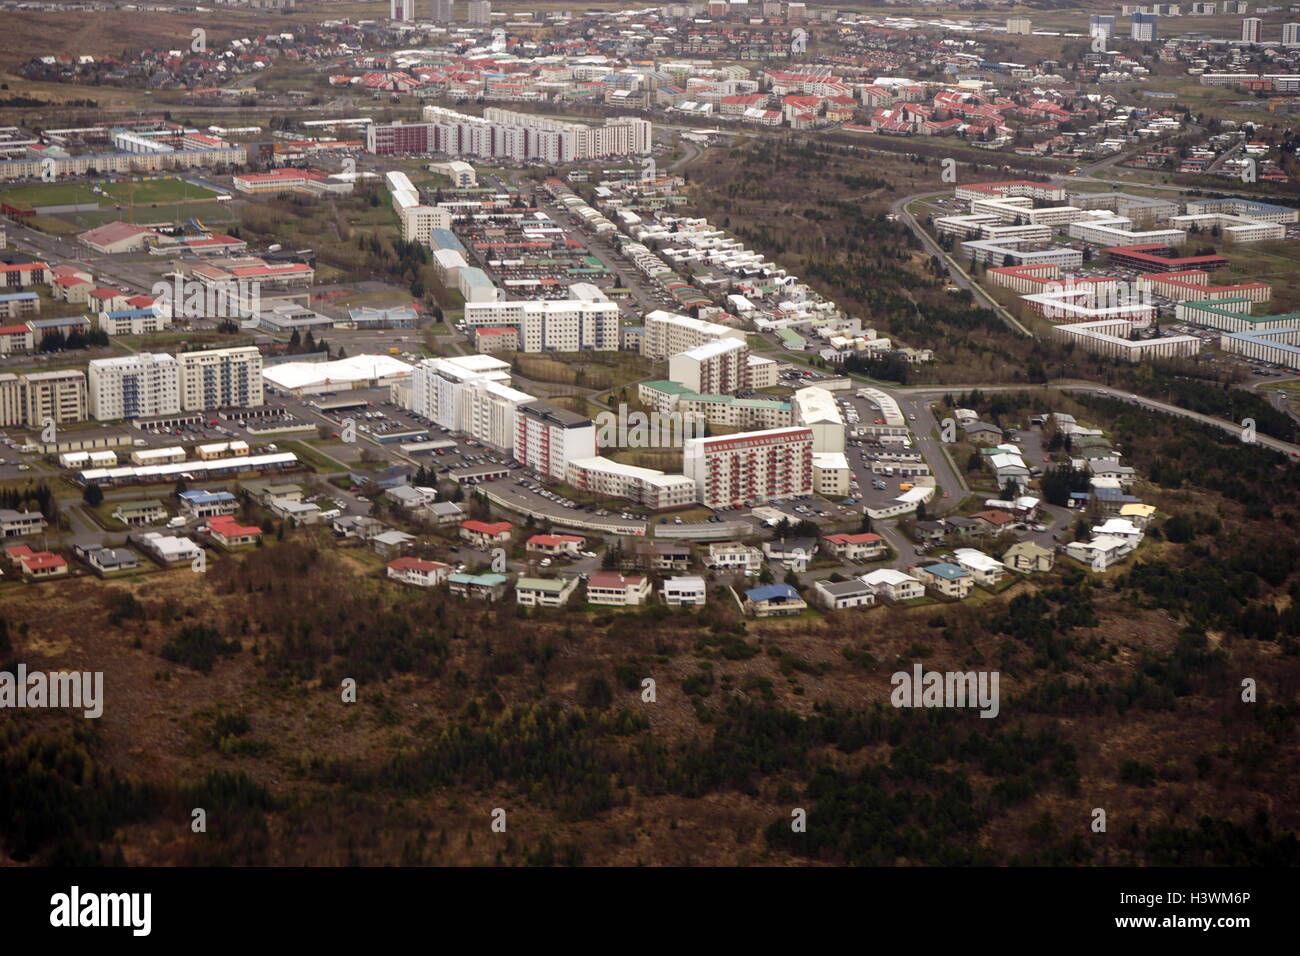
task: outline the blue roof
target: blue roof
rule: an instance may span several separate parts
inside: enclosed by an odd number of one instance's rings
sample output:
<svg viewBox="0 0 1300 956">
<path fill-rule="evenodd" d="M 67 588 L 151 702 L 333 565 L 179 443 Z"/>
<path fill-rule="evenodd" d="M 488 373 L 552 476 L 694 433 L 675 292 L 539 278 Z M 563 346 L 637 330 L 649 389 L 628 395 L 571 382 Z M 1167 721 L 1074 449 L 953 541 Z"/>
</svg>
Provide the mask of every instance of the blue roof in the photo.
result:
<svg viewBox="0 0 1300 956">
<path fill-rule="evenodd" d="M 83 316 L 70 316 L 66 317 L 61 317 L 30 320 L 30 324 L 36 329 L 51 328 L 56 328 L 64 326 L 79 325 L 89 326 L 89 320 Z"/>
<path fill-rule="evenodd" d="M 109 318 L 131 318 L 151 316 L 155 316 L 157 312 L 152 308 L 135 309 L 112 311 L 105 313 Z"/>
<path fill-rule="evenodd" d="M 20 292 L 0 295 L 0 302 L 6 302 L 32 300 L 39 298 L 36 292 Z"/>
<path fill-rule="evenodd" d="M 430 233 L 429 243 L 432 249 L 452 249 L 464 253 L 466 249 L 451 229 L 433 229 Z"/>
<path fill-rule="evenodd" d="M 969 576 L 968 572 L 956 565 L 948 563 L 937 564 L 925 566 L 923 570 L 943 578 L 953 580 L 963 577 Z"/>
<path fill-rule="evenodd" d="M 784 583 L 775 583 L 762 586 L 746 591 L 746 599 L 755 603 L 779 599 L 799 599 L 799 594 L 792 586 Z"/>
<path fill-rule="evenodd" d="M 504 575 L 496 573 L 473 574 L 463 573 L 452 573 L 449 578 L 450 582 L 474 585 L 485 587 L 494 587 L 506 582 L 508 578 Z"/>
<path fill-rule="evenodd" d="M 494 287 L 492 281 L 482 269 L 475 267 L 464 268 L 460 273 L 459 281 L 473 287 Z"/>
<path fill-rule="evenodd" d="M 206 504 L 210 503 L 235 500 L 235 496 L 231 493 L 226 491 L 213 492 L 203 491 L 189 491 L 179 494 L 181 498 L 192 503 L 199 504 Z"/>
</svg>

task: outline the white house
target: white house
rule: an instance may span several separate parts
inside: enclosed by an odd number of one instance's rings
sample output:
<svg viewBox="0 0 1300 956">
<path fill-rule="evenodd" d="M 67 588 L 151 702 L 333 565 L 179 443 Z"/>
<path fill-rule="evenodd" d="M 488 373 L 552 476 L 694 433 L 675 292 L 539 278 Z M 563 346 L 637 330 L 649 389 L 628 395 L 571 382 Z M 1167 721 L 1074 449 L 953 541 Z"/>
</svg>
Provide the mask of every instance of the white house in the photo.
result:
<svg viewBox="0 0 1300 956">
<path fill-rule="evenodd" d="M 542 607 L 560 607 L 566 604 L 570 596 L 576 588 L 580 579 L 576 577 L 565 579 L 553 579 L 530 577 L 520 577 L 516 583 L 516 600 L 518 605 Z"/>
<path fill-rule="evenodd" d="M 916 578 L 895 569 L 881 568 L 860 576 L 860 580 L 878 596 L 893 602 L 902 602 L 924 597 L 924 585 Z"/>
<path fill-rule="evenodd" d="M 387 563 L 387 576 L 402 583 L 423 587 L 434 587 L 446 582 L 451 568 L 448 565 L 438 562 L 424 560 L 412 557 L 401 557 Z"/>
<path fill-rule="evenodd" d="M 588 582 L 587 595 L 588 603 L 618 606 L 633 606 L 645 603 L 651 592 L 651 584 L 648 576 L 635 574 L 627 575 L 614 571 L 601 571 L 592 575 Z"/>
<path fill-rule="evenodd" d="M 682 605 L 686 604 L 701 605 L 706 604 L 706 583 L 703 577 L 694 575 L 684 575 L 666 579 L 663 585 L 663 594 L 665 602 L 670 605 Z"/>
<path fill-rule="evenodd" d="M 863 606 L 873 606 L 875 602 L 875 591 L 860 579 L 852 579 L 842 582 L 833 582 L 826 580 L 818 580 L 814 585 L 814 592 L 819 602 L 827 609 L 834 610 Z"/>
<path fill-rule="evenodd" d="M 706 565 L 709 569 L 719 570 L 742 571 L 746 573 L 757 573 L 763 565 L 763 553 L 758 548 L 734 542 L 727 543 L 709 543 Z"/>
<path fill-rule="evenodd" d="M 954 549 L 954 555 L 957 565 L 969 572 L 975 580 L 976 584 L 986 587 L 996 585 L 1007 573 L 1007 567 L 999 561 L 976 549 L 968 548 Z"/>
</svg>

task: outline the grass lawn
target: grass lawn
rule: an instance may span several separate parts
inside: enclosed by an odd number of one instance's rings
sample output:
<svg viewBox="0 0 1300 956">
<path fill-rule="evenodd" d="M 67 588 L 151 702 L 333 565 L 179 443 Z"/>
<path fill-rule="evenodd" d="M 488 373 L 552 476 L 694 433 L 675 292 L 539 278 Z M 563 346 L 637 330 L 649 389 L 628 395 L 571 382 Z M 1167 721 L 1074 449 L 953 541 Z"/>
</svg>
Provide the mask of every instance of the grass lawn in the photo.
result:
<svg viewBox="0 0 1300 956">
<path fill-rule="evenodd" d="M 76 183 L 52 183 L 48 184 L 18 186 L 0 191 L 0 201 L 15 205 L 25 205 L 33 207 L 99 202 L 101 198 L 92 192 L 89 186 Z"/>
<path fill-rule="evenodd" d="M 105 184 L 102 188 L 105 193 L 117 202 L 141 204 L 161 203 L 198 202 L 214 200 L 218 194 L 213 191 L 174 177 L 164 177 L 131 182 Z"/>
<path fill-rule="evenodd" d="M 305 442 L 301 441 L 287 441 L 280 444 L 282 450 L 294 452 L 303 461 L 319 473 L 332 473 L 351 470 L 349 466 L 317 450 Z"/>
</svg>

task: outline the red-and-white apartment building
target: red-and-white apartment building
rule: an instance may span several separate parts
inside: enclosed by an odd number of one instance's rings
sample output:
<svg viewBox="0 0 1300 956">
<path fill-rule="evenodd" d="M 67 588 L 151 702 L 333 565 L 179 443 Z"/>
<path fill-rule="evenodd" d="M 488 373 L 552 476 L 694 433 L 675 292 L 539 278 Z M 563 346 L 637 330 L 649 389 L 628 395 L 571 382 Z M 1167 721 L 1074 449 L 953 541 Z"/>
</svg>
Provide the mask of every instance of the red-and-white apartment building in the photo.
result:
<svg viewBox="0 0 1300 956">
<path fill-rule="evenodd" d="M 786 427 L 717 437 L 687 439 L 684 450 L 684 474 L 695 482 L 699 502 L 709 508 L 723 508 L 812 493 L 813 485 L 813 431 L 806 427 Z"/>
</svg>

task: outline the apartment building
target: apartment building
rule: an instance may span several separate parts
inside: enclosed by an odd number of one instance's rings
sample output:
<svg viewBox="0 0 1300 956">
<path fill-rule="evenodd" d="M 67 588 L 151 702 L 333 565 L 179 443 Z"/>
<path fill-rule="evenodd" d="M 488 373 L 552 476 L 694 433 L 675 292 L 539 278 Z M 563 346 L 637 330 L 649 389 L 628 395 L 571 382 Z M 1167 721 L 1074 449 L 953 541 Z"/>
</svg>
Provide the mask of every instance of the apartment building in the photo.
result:
<svg viewBox="0 0 1300 956">
<path fill-rule="evenodd" d="M 620 315 L 617 303 L 610 301 L 560 300 L 466 302 L 464 320 L 467 326 L 477 329 L 510 327 L 517 330 L 518 350 L 526 352 L 618 351 L 620 342 Z"/>
<path fill-rule="evenodd" d="M 256 407 L 264 405 L 263 366 L 261 353 L 254 345 L 183 353 L 176 357 L 178 361 L 181 411 L 194 411 L 234 407 Z"/>
<path fill-rule="evenodd" d="M 513 447 L 515 460 L 537 473 L 562 481 L 566 478 L 568 462 L 579 459 L 589 459 L 597 456 L 596 426 L 589 418 L 540 400 L 520 404 L 516 410 L 516 431 Z"/>
<path fill-rule="evenodd" d="M 23 393 L 25 423 L 32 427 L 39 427 L 49 418 L 58 424 L 81 421 L 87 419 L 87 389 L 85 373 L 79 370 L 55 371 L 23 374 L 18 377 Z"/>
<path fill-rule="evenodd" d="M 443 427 L 463 433 L 504 451 L 514 449 L 518 424 L 517 410 L 524 405 L 536 401 L 535 397 L 512 387 L 510 383 L 509 363 L 483 354 L 423 360 L 412 372 L 409 396 L 411 410 Z"/>
<path fill-rule="evenodd" d="M 587 601 L 592 604 L 616 606 L 634 606 L 646 603 L 652 592 L 650 579 L 644 575 L 634 574 L 628 575 L 615 571 L 600 571 L 590 576 L 587 587 Z"/>
<path fill-rule="evenodd" d="M 651 359 L 668 360 L 673 356 L 717 340 L 730 339 L 745 342 L 745 333 L 739 329 L 662 310 L 655 310 L 645 316 L 644 329 L 641 346 L 641 354 Z"/>
<path fill-rule="evenodd" d="M 669 379 L 685 386 L 693 392 L 714 395 L 733 395 L 737 392 L 749 388 L 749 347 L 743 339 L 727 337 L 710 341 L 669 358 Z"/>
<path fill-rule="evenodd" d="M 1109 319 L 1097 321 L 1055 326 L 1051 332 L 1059 338 L 1074 342 L 1081 347 L 1096 353 L 1128 361 L 1192 357 L 1199 353 L 1201 340 L 1195 336 L 1185 335 L 1166 336 L 1149 339 L 1131 339 L 1134 324 L 1126 319 Z"/>
<path fill-rule="evenodd" d="M 565 482 L 578 490 L 601 496 L 628 500 L 653 510 L 660 510 L 690 505 L 696 503 L 696 482 L 687 476 L 670 474 L 653 469 L 634 466 L 598 456 L 590 458 L 570 460 L 566 466 Z"/>
<path fill-rule="evenodd" d="M 694 438 L 686 440 L 684 450 L 684 474 L 695 483 L 698 501 L 709 508 L 723 508 L 812 493 L 814 432 L 808 427 L 789 427 L 710 438 Z"/>
<path fill-rule="evenodd" d="M 101 421 L 119 420 L 178 413 L 181 409 L 179 365 L 173 355 L 144 352 L 119 357 L 92 360 L 88 364 L 88 410 L 91 418 Z"/>
<path fill-rule="evenodd" d="M 942 596 L 954 599 L 963 599 L 968 596 L 974 585 L 974 579 L 970 573 L 956 564 L 942 562 L 934 564 L 911 568 L 915 575 L 926 587 Z"/>
<path fill-rule="evenodd" d="M 0 427 L 12 427 L 24 424 L 25 408 L 25 392 L 19 377 L 12 373 L 0 373 Z"/>
</svg>

